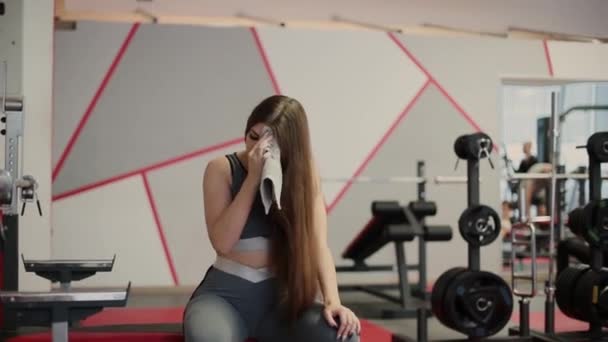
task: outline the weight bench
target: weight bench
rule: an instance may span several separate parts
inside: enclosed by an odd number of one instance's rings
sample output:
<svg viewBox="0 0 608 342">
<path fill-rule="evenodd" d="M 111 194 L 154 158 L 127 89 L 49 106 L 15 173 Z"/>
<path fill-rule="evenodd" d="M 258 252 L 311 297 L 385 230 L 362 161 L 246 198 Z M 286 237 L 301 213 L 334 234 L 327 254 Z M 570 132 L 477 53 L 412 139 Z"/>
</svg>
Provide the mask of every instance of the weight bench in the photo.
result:
<svg viewBox="0 0 608 342">
<path fill-rule="evenodd" d="M 69 329 L 88 317 L 100 312 L 106 307 L 126 307 L 131 286 L 130 281 L 125 288 L 114 289 L 78 290 L 71 288 L 71 282 L 81 280 L 92 276 L 99 272 L 111 272 L 116 258 L 104 260 L 27 260 L 22 256 L 25 271 L 34 273 L 54 283 L 60 283 L 60 288 L 49 291 L 37 292 L 0 291 L 0 301 L 6 314 L 14 320 L 18 327 L 51 327 L 52 342 L 68 342 Z M 2 337 L 10 337 L 11 333 Z"/>
<path fill-rule="evenodd" d="M 378 285 L 359 285 L 349 286 L 341 285 L 339 290 L 346 291 L 351 290 L 362 291 L 397 304 L 401 307 L 396 310 L 382 310 L 382 318 L 414 318 L 417 314 L 417 308 L 420 304 L 413 303 L 412 295 L 424 301 L 428 299 L 426 288 L 426 249 L 425 242 L 430 241 L 449 241 L 452 237 L 452 228 L 446 225 L 434 226 L 424 224 L 424 217 L 436 215 L 436 203 L 418 200 L 411 202 L 406 206 L 400 205 L 398 201 L 374 201 L 371 206 L 372 216 L 365 226 L 346 248 L 342 254 L 343 258 L 353 260 L 354 266 L 339 266 L 335 269 L 340 272 L 393 271 L 394 265 L 367 265 L 366 259 L 374 254 L 388 243 L 394 243 L 396 255 L 396 265 L 399 277 L 398 284 Z M 404 242 L 413 241 L 415 237 L 419 237 L 419 259 L 417 265 L 407 265 L 404 249 Z M 408 270 L 415 270 L 419 272 L 420 278 L 418 285 L 411 289 L 408 279 Z M 389 294 L 383 291 L 397 288 L 399 291 L 399 297 Z"/>
</svg>

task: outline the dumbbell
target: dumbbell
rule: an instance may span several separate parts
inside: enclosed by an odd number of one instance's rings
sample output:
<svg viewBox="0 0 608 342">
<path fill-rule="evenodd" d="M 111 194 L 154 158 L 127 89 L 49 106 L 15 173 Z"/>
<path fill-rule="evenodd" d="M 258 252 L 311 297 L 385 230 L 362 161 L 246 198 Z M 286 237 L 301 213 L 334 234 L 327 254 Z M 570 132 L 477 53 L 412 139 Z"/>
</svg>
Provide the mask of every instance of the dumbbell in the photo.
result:
<svg viewBox="0 0 608 342">
<path fill-rule="evenodd" d="M 434 286 L 431 295 L 431 303 L 433 313 L 441 323 L 450 328 L 473 338 L 481 338 L 491 336 L 501 331 L 510 320 L 513 308 L 513 298 L 508 284 L 498 275 L 484 271 L 473 271 L 463 267 L 457 267 L 448 270 L 439 277 Z"/>
</svg>

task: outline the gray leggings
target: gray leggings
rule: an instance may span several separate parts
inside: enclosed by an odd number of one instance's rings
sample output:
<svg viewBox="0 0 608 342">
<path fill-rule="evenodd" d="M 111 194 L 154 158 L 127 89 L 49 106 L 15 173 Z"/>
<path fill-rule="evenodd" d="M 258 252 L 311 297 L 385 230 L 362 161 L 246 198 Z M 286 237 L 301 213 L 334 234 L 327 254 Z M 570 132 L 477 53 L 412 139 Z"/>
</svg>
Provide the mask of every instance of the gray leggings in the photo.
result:
<svg viewBox="0 0 608 342">
<path fill-rule="evenodd" d="M 322 314 L 322 308 L 320 304 L 314 306 L 304 313 L 300 319 L 289 329 L 287 324 L 283 324 L 281 316 L 276 307 L 276 284 L 273 278 L 254 283 L 234 275 L 229 274 L 212 267 L 194 293 L 186 308 L 184 316 L 184 334 L 186 342 L 243 342 L 249 337 L 254 338 L 259 342 L 292 341 L 306 341 L 333 342 L 337 341 L 337 329 L 329 326 Z M 359 336 L 355 334 L 345 340 L 351 342 L 359 342 Z"/>
</svg>

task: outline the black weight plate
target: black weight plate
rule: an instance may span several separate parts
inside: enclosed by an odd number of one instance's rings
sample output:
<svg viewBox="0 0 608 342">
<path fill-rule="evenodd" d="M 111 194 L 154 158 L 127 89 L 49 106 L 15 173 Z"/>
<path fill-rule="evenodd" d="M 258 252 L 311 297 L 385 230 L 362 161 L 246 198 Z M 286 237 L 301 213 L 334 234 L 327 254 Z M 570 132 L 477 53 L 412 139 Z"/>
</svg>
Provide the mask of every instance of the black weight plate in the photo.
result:
<svg viewBox="0 0 608 342">
<path fill-rule="evenodd" d="M 569 267 L 560 272 L 556 280 L 556 285 L 555 299 L 560 310 L 568 317 L 576 319 L 581 319 L 576 313 L 575 307 L 578 305 L 574 301 L 574 291 L 578 281 L 583 274 L 589 270 L 588 266 L 581 265 Z"/>
<path fill-rule="evenodd" d="M 452 323 L 451 327 L 455 330 L 473 338 L 481 338 L 491 336 L 501 331 L 510 320 L 513 309 L 513 299 L 509 285 L 498 275 L 484 271 L 466 271 L 456 275 L 450 283 L 445 295 L 444 300 L 446 319 Z"/>
<path fill-rule="evenodd" d="M 590 136 L 587 142 L 586 148 L 589 155 L 592 159 L 598 162 L 608 162 L 608 132 L 598 132 Z"/>
<path fill-rule="evenodd" d="M 588 243 L 605 251 L 608 250 L 608 199 L 601 199 L 603 200 L 590 202 L 585 206 L 583 214 L 583 220 L 584 222 L 582 234 L 585 239 Z"/>
<path fill-rule="evenodd" d="M 431 292 L 431 305 L 432 311 L 434 315 L 440 322 L 449 327 L 451 327 L 451 323 L 446 319 L 446 311 L 444 298 L 447 290 L 451 285 L 450 284 L 453 278 L 457 275 L 467 270 L 463 267 L 455 267 L 448 270 L 441 274 L 439 278 L 436 281 Z"/>
<path fill-rule="evenodd" d="M 458 222 L 460 233 L 464 240 L 475 246 L 485 246 L 495 241 L 499 236 L 501 229 L 501 222 L 497 212 L 489 206 L 483 205 L 477 205 L 465 209 L 461 215 Z"/>
<path fill-rule="evenodd" d="M 572 210 L 568 215 L 568 220 L 566 226 L 569 227 L 572 232 L 573 233 L 578 236 L 583 237 L 583 232 L 585 229 L 585 212 L 583 207 L 579 207 Z"/>
<path fill-rule="evenodd" d="M 455 141 L 454 144 L 454 151 L 458 158 L 463 159 L 467 159 L 468 140 L 469 134 L 459 136 Z"/>
<path fill-rule="evenodd" d="M 608 316 L 601 317 L 598 312 L 598 309 L 596 305 L 598 301 L 597 298 L 602 290 L 608 285 L 608 275 L 607 271 L 597 272 L 590 270 L 580 276 L 573 290 L 573 309 L 575 316 L 582 321 L 589 322 L 596 316 L 598 320 L 605 321 Z"/>
</svg>

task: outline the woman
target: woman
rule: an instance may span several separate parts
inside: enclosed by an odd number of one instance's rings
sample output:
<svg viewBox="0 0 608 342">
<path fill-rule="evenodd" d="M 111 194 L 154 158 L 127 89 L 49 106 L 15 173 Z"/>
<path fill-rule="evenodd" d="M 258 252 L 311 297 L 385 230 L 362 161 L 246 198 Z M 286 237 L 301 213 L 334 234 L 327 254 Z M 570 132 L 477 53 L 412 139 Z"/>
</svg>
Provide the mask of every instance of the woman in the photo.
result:
<svg viewBox="0 0 608 342">
<path fill-rule="evenodd" d="M 269 97 L 256 106 L 248 119 L 245 132 L 246 150 L 215 159 L 209 162 L 204 173 L 203 188 L 206 224 L 210 241 L 219 256 L 191 297 L 185 312 L 184 329 L 186 341 L 229 341 L 242 342 L 248 337 L 255 337 L 259 342 L 288 341 L 359 341 L 360 323 L 352 311 L 341 305 L 338 293 L 334 261 L 327 244 L 327 217 L 319 176 L 312 158 L 309 130 L 305 111 L 299 102 L 292 98 L 277 95 Z M 272 143 L 279 146 L 282 172 L 282 189 L 279 203 L 273 203 L 267 215 L 260 198 L 259 189 L 263 165 Z M 315 300 L 320 291 L 323 298 L 322 303 Z"/>
</svg>

